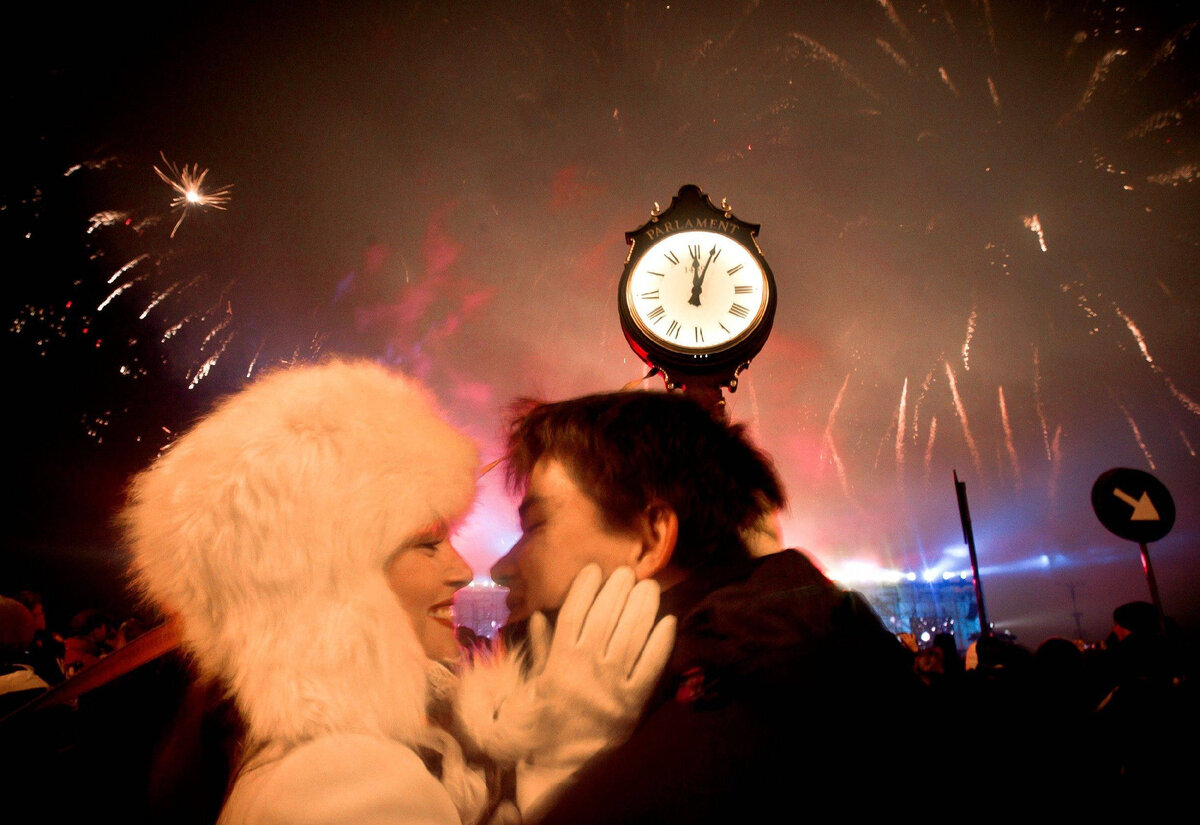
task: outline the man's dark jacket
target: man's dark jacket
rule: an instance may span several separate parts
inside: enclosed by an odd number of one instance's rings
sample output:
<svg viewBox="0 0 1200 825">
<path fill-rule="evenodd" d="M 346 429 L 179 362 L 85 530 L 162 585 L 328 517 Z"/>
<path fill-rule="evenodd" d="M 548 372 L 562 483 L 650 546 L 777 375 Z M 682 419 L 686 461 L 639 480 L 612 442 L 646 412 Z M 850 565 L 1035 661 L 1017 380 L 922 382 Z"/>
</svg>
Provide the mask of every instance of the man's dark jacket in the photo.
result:
<svg viewBox="0 0 1200 825">
<path fill-rule="evenodd" d="M 782 810 L 795 813 L 819 800 L 859 811 L 896 803 L 904 789 L 899 777 L 910 773 L 913 704 L 918 695 L 910 657 L 860 596 L 834 586 L 801 552 L 786 551 L 721 568 L 699 571 L 663 594 L 661 612 L 679 617 L 676 648 L 641 723 L 629 742 L 596 758 L 548 814 L 543 824 L 576 823 L 746 821 Z"/>
</svg>

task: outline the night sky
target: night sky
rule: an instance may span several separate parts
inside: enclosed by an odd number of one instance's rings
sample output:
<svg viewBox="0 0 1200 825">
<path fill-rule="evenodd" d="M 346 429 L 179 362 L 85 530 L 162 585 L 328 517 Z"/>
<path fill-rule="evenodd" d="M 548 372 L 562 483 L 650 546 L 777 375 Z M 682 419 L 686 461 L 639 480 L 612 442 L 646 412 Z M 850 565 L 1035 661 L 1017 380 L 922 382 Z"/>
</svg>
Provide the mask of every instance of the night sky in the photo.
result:
<svg viewBox="0 0 1200 825">
<path fill-rule="evenodd" d="M 520 395 L 555 399 L 619 388 L 646 373 L 620 334 L 615 297 L 630 231 L 690 182 L 755 224 L 781 293 L 774 331 L 728 406 L 778 464 L 791 496 L 784 537 L 848 583 L 866 568 L 934 575 L 967 570 L 952 473 L 967 483 L 990 619 L 1032 646 L 1050 634 L 1074 634 L 1076 608 L 1089 638 L 1103 637 L 1116 604 L 1149 597 L 1136 546 L 1105 531 L 1090 508 L 1091 483 L 1113 466 L 1148 470 L 1171 490 L 1179 514 L 1173 532 L 1150 548 L 1167 613 L 1192 626 L 1199 621 L 1200 363 L 1195 356 L 1200 262 L 1200 34 L 1195 3 L 975 2 L 534 3 L 292 3 L 159 9 L 153 16 L 99 6 L 79 17 L 56 9 L 9 31 L 4 51 L 7 162 L 0 174 L 0 235 L 5 267 L 6 535 L 0 590 L 44 589 L 51 617 L 94 604 L 125 611 L 121 552 L 110 523 L 128 478 L 215 400 L 270 365 L 340 352 L 375 357 L 426 380 L 451 418 L 497 457 L 506 407 Z M 458 545 L 480 576 L 516 537 L 514 504 L 498 472 L 488 475 Z M 170 208 L 175 191 L 155 173 L 209 170 L 202 191 L 229 186 L 227 207 Z"/>
</svg>

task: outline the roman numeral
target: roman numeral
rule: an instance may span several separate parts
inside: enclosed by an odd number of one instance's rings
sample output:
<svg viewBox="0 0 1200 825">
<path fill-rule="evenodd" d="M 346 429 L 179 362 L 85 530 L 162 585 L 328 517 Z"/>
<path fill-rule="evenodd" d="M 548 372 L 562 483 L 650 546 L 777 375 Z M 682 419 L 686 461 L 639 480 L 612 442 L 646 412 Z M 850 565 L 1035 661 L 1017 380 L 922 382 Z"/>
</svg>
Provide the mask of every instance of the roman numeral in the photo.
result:
<svg viewBox="0 0 1200 825">
<path fill-rule="evenodd" d="M 721 328 L 721 329 L 727 333 L 730 333 L 730 330 L 724 326 L 724 324 L 719 322 L 718 324 Z"/>
<path fill-rule="evenodd" d="M 664 253 L 665 257 L 669 260 L 672 265 L 678 265 L 679 261 L 678 257 L 673 254 L 675 253 L 668 251 Z"/>
<path fill-rule="evenodd" d="M 648 299 L 659 299 L 659 290 L 653 290 L 640 294 L 639 298 Z"/>
<path fill-rule="evenodd" d="M 661 305 L 657 306 L 647 314 L 648 319 L 655 323 L 656 323 L 665 315 L 665 311 Z"/>
<path fill-rule="evenodd" d="M 704 343 L 705 339 L 703 333 L 702 328 L 698 326 L 695 326 L 694 329 L 695 342 L 700 343 Z"/>
<path fill-rule="evenodd" d="M 731 276 L 739 271 L 743 268 L 743 264 L 738 264 L 727 271 L 727 275 Z"/>
<path fill-rule="evenodd" d="M 753 294 L 753 286 L 747 285 L 735 285 L 734 290 L 735 294 Z M 657 298 L 657 292 L 656 295 Z"/>
<path fill-rule="evenodd" d="M 748 315 L 748 309 L 737 303 L 733 303 L 729 310 L 729 313 L 733 314 L 737 317 L 742 318 L 746 318 Z"/>
<path fill-rule="evenodd" d="M 678 339 L 679 333 L 681 327 L 678 321 L 673 320 L 666 334 Z"/>
</svg>

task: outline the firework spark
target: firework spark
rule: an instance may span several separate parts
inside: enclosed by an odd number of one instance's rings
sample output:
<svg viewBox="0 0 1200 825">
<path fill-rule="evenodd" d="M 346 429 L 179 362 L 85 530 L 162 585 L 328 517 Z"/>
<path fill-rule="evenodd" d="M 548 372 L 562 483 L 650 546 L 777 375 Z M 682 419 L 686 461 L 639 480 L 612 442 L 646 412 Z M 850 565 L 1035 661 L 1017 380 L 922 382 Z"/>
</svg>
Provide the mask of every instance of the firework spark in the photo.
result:
<svg viewBox="0 0 1200 825">
<path fill-rule="evenodd" d="M 231 198 L 230 192 L 232 184 L 219 187 L 210 191 L 204 191 L 203 184 L 209 170 L 199 168 L 198 164 L 177 167 L 160 154 L 167 172 L 153 166 L 154 172 L 178 194 L 171 202 L 171 208 L 180 212 L 179 218 L 170 234 L 172 238 L 186 217 L 189 209 L 207 207 L 225 210 Z"/>
</svg>

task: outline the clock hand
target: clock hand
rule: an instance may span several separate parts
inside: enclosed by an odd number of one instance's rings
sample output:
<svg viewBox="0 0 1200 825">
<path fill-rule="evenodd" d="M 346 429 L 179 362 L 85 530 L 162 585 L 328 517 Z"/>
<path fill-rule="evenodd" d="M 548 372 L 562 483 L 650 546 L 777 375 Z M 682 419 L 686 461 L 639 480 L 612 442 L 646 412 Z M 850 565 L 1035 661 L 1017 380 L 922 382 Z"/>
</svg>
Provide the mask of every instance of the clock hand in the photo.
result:
<svg viewBox="0 0 1200 825">
<path fill-rule="evenodd" d="M 700 306 L 700 295 L 707 270 L 712 261 L 716 255 L 717 249 L 714 245 L 709 254 L 708 258 L 705 263 L 703 270 L 698 273 L 694 274 L 693 279 L 692 292 L 688 303 L 694 306 Z M 698 268 L 698 258 L 694 264 Z"/>
<path fill-rule="evenodd" d="M 688 249 L 692 262 L 693 275 L 691 295 L 689 299 L 689 304 L 696 306 L 700 305 L 699 297 L 702 282 L 702 278 L 699 271 L 700 267 L 699 257 L 701 248 L 697 245 L 689 245 Z"/>
</svg>

